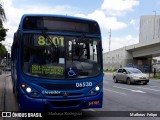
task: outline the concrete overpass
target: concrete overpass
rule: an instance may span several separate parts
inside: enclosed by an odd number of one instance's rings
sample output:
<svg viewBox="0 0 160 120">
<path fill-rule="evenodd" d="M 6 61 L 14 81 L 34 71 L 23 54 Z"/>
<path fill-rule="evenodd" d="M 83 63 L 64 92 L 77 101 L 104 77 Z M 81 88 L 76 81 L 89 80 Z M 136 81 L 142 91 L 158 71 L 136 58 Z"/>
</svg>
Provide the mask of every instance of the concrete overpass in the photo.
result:
<svg viewBox="0 0 160 120">
<path fill-rule="evenodd" d="M 116 50 L 105 53 L 104 54 L 103 60 L 104 62 L 104 69 L 117 69 L 120 67 L 124 67 L 130 65 L 128 64 L 132 64 L 136 67 L 142 70 L 151 70 L 152 62 L 152 58 L 155 57 L 160 56 L 160 16 L 155 16 L 151 15 L 153 16 L 142 16 L 140 19 L 140 24 L 139 39 L 139 43 L 121 48 Z"/>
<path fill-rule="evenodd" d="M 120 67 L 124 67 L 131 63 L 135 65 L 136 65 L 136 67 L 142 70 L 144 67 L 144 65 L 148 67 L 144 69 L 150 69 L 151 69 L 152 61 L 153 57 L 157 57 L 160 56 L 160 39 L 158 39 L 153 42 L 152 40 L 152 43 L 147 42 L 142 44 L 143 43 L 139 43 L 137 44 L 124 47 L 110 52 L 104 53 L 103 62 L 104 60 L 104 69 L 118 69 Z M 150 70 L 146 70 L 148 71 Z"/>
<path fill-rule="evenodd" d="M 132 53 L 133 58 L 140 58 L 144 57 L 148 58 L 160 56 L 160 39 L 155 39 L 157 40 L 149 41 L 145 42 L 136 44 L 135 45 L 127 46 L 126 49 L 127 51 Z"/>
</svg>

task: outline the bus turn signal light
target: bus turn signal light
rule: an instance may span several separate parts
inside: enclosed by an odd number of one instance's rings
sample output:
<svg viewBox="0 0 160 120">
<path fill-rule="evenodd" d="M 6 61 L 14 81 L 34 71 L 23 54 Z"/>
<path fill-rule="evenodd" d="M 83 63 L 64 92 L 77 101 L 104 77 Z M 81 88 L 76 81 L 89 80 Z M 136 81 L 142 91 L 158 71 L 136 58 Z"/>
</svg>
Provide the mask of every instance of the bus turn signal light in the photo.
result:
<svg viewBox="0 0 160 120">
<path fill-rule="evenodd" d="M 26 87 L 26 84 L 21 84 L 21 87 L 24 88 Z"/>
</svg>

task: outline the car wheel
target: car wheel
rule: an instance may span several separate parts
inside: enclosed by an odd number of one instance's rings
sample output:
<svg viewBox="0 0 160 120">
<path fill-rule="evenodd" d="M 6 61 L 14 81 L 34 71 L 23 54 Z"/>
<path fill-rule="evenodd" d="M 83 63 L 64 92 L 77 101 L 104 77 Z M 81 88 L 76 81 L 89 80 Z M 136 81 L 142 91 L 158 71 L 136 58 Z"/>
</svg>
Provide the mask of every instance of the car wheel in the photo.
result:
<svg viewBox="0 0 160 120">
<path fill-rule="evenodd" d="M 130 85 L 131 85 L 131 82 L 130 78 L 127 78 L 127 84 Z"/>
<path fill-rule="evenodd" d="M 148 82 L 144 82 L 146 83 L 143 83 L 143 85 L 147 85 Z"/>
<path fill-rule="evenodd" d="M 115 83 L 118 83 L 118 81 L 116 77 L 113 78 Z"/>
</svg>

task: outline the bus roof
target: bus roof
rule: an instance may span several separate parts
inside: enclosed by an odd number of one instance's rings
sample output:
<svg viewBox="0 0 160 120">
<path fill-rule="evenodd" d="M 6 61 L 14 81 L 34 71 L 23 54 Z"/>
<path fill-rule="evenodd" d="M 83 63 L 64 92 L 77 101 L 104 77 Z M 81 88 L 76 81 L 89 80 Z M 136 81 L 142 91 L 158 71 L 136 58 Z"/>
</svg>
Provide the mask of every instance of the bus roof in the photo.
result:
<svg viewBox="0 0 160 120">
<path fill-rule="evenodd" d="M 23 17 L 22 15 L 21 21 L 23 21 L 23 19 L 27 16 L 38 16 L 36 17 L 40 16 L 39 17 L 43 16 L 50 17 L 63 18 L 65 18 L 68 19 L 66 18 L 71 19 L 80 20 L 85 21 L 96 22 L 98 22 L 92 19 L 85 18 L 73 16 L 64 15 L 52 14 L 23 14 Z"/>
<path fill-rule="evenodd" d="M 97 21 L 90 19 L 78 17 L 72 16 L 63 15 L 49 14 L 24 14 L 21 19 L 19 26 L 18 31 L 25 30 L 41 30 L 45 28 L 49 31 L 59 31 L 63 32 L 66 31 L 83 33 L 92 34 L 97 34 L 98 36 L 102 33 L 100 33 L 100 28 L 97 22 Z"/>
</svg>

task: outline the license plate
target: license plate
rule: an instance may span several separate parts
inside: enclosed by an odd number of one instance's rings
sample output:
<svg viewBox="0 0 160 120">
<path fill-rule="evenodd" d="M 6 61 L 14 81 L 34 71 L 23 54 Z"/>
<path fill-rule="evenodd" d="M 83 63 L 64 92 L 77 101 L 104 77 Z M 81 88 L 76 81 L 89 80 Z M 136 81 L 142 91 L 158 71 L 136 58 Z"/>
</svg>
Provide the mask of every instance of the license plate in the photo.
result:
<svg viewBox="0 0 160 120">
<path fill-rule="evenodd" d="M 146 82 L 145 81 L 141 81 L 142 84 Z"/>
<path fill-rule="evenodd" d="M 94 101 L 90 101 L 88 104 L 89 106 L 94 105 L 99 105 L 100 103 L 100 101 L 98 100 Z"/>
</svg>

